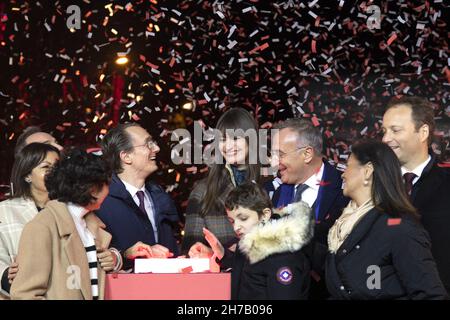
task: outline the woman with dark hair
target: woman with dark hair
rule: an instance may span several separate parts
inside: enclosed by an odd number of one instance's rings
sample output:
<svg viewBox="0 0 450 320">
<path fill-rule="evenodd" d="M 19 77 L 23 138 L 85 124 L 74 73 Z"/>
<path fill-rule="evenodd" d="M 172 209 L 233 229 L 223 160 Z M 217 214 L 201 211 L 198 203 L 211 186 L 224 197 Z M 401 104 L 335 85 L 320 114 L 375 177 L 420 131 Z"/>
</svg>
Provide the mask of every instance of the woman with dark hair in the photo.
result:
<svg viewBox="0 0 450 320">
<path fill-rule="evenodd" d="M 219 149 L 220 153 L 215 162 L 210 165 L 208 176 L 197 183 L 190 195 L 186 211 L 185 231 L 182 246 L 182 252 L 186 254 L 195 242 L 202 242 L 206 244 L 202 231 L 204 227 L 208 229 L 218 237 L 219 241 L 225 245 L 229 244 L 236 240 L 232 225 L 227 218 L 224 205 L 225 199 L 230 190 L 246 181 L 258 181 L 260 176 L 260 167 L 257 161 L 248 161 L 257 154 L 257 150 L 249 150 L 257 147 L 250 143 L 250 138 L 242 133 L 248 132 L 249 136 L 254 133 L 253 137 L 258 136 L 257 125 L 251 114 L 243 108 L 233 108 L 225 112 L 219 119 L 215 129 L 220 131 Z M 224 161 L 216 161 L 221 160 L 221 155 Z"/>
<path fill-rule="evenodd" d="M 113 248 L 108 249 L 111 239 L 111 235 L 103 230 L 105 226 L 93 211 L 98 209 L 109 191 L 108 187 L 111 176 L 111 171 L 101 157 L 75 149 L 58 162 L 46 177 L 45 182 L 51 200 L 35 219 L 28 223 L 23 230 L 19 245 L 17 261 L 20 266 L 11 288 L 11 298 L 16 299 L 65 299 L 70 300 L 103 298 L 105 271 L 118 271 L 121 267 L 120 253 Z"/>
<path fill-rule="evenodd" d="M 348 160 L 346 169 L 342 176 L 344 183 L 344 195 L 351 198 L 349 205 L 344 209 L 343 213 L 330 230 L 328 236 L 329 252 L 326 264 L 326 280 L 328 289 L 333 299 L 359 300 L 366 299 L 445 299 L 446 293 L 437 271 L 430 249 L 430 241 L 427 233 L 419 223 L 416 211 L 409 201 L 402 180 L 399 161 L 390 147 L 383 143 L 375 140 L 365 140 L 352 145 L 352 153 Z"/>
<path fill-rule="evenodd" d="M 12 198 L 0 203 L 0 261 L 1 293 L 9 295 L 10 286 L 17 272 L 17 264 L 14 260 L 17 253 L 20 238 L 24 225 L 34 218 L 39 211 L 45 206 L 49 199 L 48 193 L 44 181 L 44 177 L 59 158 L 59 150 L 52 145 L 40 143 L 31 143 L 25 147 L 18 153 L 12 169 L 11 179 L 12 185 Z"/>
</svg>

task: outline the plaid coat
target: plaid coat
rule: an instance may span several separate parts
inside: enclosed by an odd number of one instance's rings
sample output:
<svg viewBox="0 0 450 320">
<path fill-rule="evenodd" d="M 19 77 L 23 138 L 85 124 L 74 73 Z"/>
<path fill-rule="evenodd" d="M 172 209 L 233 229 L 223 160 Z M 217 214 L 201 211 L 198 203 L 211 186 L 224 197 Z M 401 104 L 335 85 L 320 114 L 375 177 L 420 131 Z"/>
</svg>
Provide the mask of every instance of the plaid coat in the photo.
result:
<svg viewBox="0 0 450 320">
<path fill-rule="evenodd" d="M 202 217 L 200 213 L 203 199 L 206 193 L 207 187 L 207 178 L 202 179 L 196 183 L 192 192 L 191 192 L 186 210 L 186 217 L 183 242 L 181 250 L 182 254 L 186 254 L 194 243 L 201 242 L 208 246 L 208 244 L 204 238 L 202 229 L 205 227 L 215 235 L 222 244 L 227 244 L 237 238 L 232 225 L 228 220 L 224 206 L 225 200 L 228 194 L 235 186 L 234 178 L 231 172 L 231 169 L 227 168 L 230 174 L 230 178 L 229 182 L 218 198 L 218 200 L 223 206 L 222 212 L 210 212 Z"/>
<path fill-rule="evenodd" d="M 18 198 L 14 198 L 0 202 L 0 278 L 11 263 L 11 256 L 17 256 L 20 237 L 25 224 L 32 220 L 38 212 L 35 204 L 32 199 Z M 1 293 L 6 294 L 3 288 L 1 288 Z"/>
</svg>

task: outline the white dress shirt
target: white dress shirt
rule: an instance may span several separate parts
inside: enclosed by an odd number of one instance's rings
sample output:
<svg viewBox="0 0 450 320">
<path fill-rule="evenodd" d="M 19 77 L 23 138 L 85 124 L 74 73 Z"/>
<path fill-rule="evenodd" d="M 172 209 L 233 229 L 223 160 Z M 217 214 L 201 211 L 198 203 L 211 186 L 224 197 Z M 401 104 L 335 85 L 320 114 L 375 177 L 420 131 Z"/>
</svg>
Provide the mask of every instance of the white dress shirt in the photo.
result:
<svg viewBox="0 0 450 320">
<path fill-rule="evenodd" d="M 144 193 L 144 204 L 147 215 L 152 225 L 154 233 L 154 237 L 156 242 L 158 241 L 158 234 L 157 225 L 155 220 L 154 207 L 152 200 L 147 191 L 145 187 L 145 185 L 141 188 L 139 189 L 123 180 L 121 180 L 125 186 L 126 190 L 129 192 L 137 206 L 139 207 L 140 202 L 138 197 L 137 194 L 138 191 L 143 191 Z"/>
<path fill-rule="evenodd" d="M 401 169 L 402 176 L 406 173 L 411 172 L 417 175 L 416 176 L 412 181 L 413 185 L 419 180 L 422 173 L 425 168 L 431 160 L 431 156 L 429 154 L 427 160 L 422 163 L 413 170 L 411 171 L 408 170 L 402 166 Z"/>
<path fill-rule="evenodd" d="M 320 187 L 320 183 L 322 179 L 324 170 L 324 164 L 323 162 L 318 172 L 314 174 L 306 180 L 303 184 L 309 185 L 308 186 L 308 188 L 302 193 L 302 197 L 301 198 L 303 202 L 306 202 L 312 209 L 312 207 L 318 196 L 319 189 Z M 297 188 L 299 184 L 298 183 L 295 187 L 295 193 L 297 190 Z"/>
</svg>

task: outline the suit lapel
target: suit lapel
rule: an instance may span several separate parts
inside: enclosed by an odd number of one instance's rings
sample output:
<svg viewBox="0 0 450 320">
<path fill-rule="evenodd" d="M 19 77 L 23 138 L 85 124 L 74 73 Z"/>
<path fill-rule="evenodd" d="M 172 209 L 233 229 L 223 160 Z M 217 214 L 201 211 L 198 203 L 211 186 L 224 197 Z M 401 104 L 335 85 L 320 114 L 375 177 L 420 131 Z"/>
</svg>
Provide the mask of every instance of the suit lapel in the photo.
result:
<svg viewBox="0 0 450 320">
<path fill-rule="evenodd" d="M 413 204 L 416 208 L 420 208 L 428 199 L 432 198 L 432 194 L 441 187 L 441 185 L 444 181 L 442 177 L 438 172 L 439 168 L 435 162 L 435 158 L 433 157 L 429 164 L 425 168 L 421 176 L 417 182 L 413 187 L 411 198 Z"/>
<path fill-rule="evenodd" d="M 318 210 L 318 214 L 316 218 L 319 221 L 323 220 L 326 214 L 330 209 L 339 193 L 339 189 L 337 189 L 340 183 L 339 182 L 336 175 L 332 172 L 333 168 L 328 163 L 324 162 L 324 171 L 322 179 L 320 185 L 317 198 L 312 208 L 316 211 L 316 207 L 319 206 Z"/>
<path fill-rule="evenodd" d="M 143 218 L 138 206 L 135 202 L 123 183 L 118 176 L 114 174 L 113 176 L 109 194 L 110 196 L 121 199 L 124 203 L 132 209 L 135 215 L 135 219 L 139 220 L 142 223 L 149 223 Z M 153 238 L 153 230 L 151 231 Z M 148 187 L 145 188 L 149 191 Z M 152 202 L 155 203 L 155 201 Z M 151 224 L 150 225 L 152 228 Z"/>
</svg>

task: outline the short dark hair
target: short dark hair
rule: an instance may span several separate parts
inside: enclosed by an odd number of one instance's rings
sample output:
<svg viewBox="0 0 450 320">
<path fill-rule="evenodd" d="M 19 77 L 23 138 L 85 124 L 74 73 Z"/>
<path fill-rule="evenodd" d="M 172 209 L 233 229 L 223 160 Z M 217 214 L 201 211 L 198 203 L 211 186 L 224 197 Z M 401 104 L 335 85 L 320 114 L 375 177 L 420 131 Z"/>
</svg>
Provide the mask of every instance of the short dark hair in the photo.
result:
<svg viewBox="0 0 450 320">
<path fill-rule="evenodd" d="M 290 129 L 297 133 L 298 137 L 302 144 L 308 145 L 312 147 L 317 155 L 321 155 L 323 150 L 323 139 L 322 134 L 319 129 L 312 124 L 312 122 L 304 119 L 296 118 L 291 118 L 286 120 L 279 123 L 275 124 L 273 128 L 278 130 L 285 129 Z"/>
<path fill-rule="evenodd" d="M 32 171 L 35 168 L 44 160 L 49 152 L 54 152 L 60 156 L 60 153 L 58 149 L 51 145 L 42 143 L 32 143 L 23 147 L 23 148 L 18 154 L 13 165 L 11 176 L 11 180 L 13 187 L 13 197 L 17 198 L 21 197 L 28 198 L 32 197 L 30 184 L 24 180 Z"/>
<path fill-rule="evenodd" d="M 271 201 L 269 197 L 265 191 L 260 186 L 255 183 L 251 182 L 245 182 L 232 190 L 228 195 L 225 201 L 225 208 L 228 210 L 235 210 L 238 206 L 248 209 L 252 210 L 257 212 L 260 219 L 263 214 L 263 210 L 266 208 L 272 209 Z"/>
<path fill-rule="evenodd" d="M 400 163 L 394 151 L 386 144 L 380 141 L 373 139 L 366 139 L 355 142 L 351 148 L 352 154 L 361 165 L 372 163 L 374 169 L 373 173 L 372 192 L 371 198 L 376 208 L 382 212 L 394 217 L 405 215 L 409 215 L 417 218 L 417 212 L 411 203 L 408 196 L 403 182 Z"/>
<path fill-rule="evenodd" d="M 132 141 L 130 135 L 126 131 L 127 128 L 137 126 L 139 127 L 140 125 L 136 123 L 126 123 L 124 124 L 120 124 L 110 130 L 105 136 L 100 143 L 104 159 L 109 162 L 109 164 L 113 172 L 117 174 L 123 172 L 123 169 L 121 161 L 120 154 L 122 151 L 129 152 L 133 149 Z"/>
<path fill-rule="evenodd" d="M 435 129 L 434 110 L 428 100 L 424 98 L 415 96 L 404 96 L 400 98 L 394 98 L 389 101 L 386 111 L 392 108 L 397 107 L 400 105 L 405 105 L 411 108 L 412 114 L 412 119 L 415 125 L 416 132 L 424 124 L 428 125 L 429 129 L 428 145 L 430 146 L 432 142 L 433 136 Z"/>
<path fill-rule="evenodd" d="M 75 148 L 64 156 L 47 175 L 45 179 L 45 184 L 49 194 L 49 198 L 53 200 L 55 199 L 66 203 L 70 202 L 84 207 L 96 200 L 90 193 L 94 190 L 101 190 L 102 187 L 109 184 L 111 180 L 111 171 L 109 167 L 102 157 L 87 152 L 77 148 Z"/>
<path fill-rule="evenodd" d="M 14 157 L 17 158 L 19 154 L 26 145 L 26 139 L 32 135 L 39 132 L 42 132 L 41 128 L 37 126 L 32 126 L 28 127 L 18 136 L 14 150 Z"/>
</svg>

